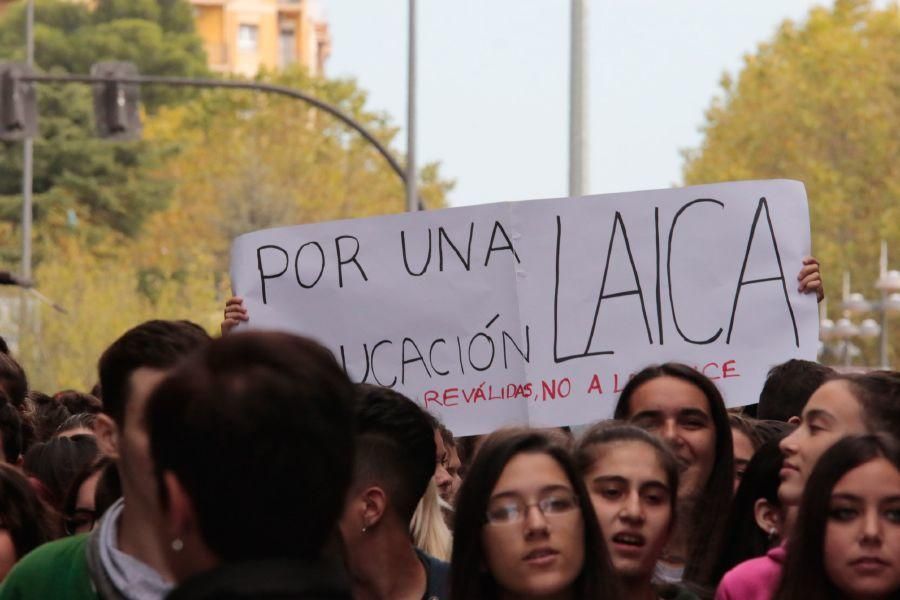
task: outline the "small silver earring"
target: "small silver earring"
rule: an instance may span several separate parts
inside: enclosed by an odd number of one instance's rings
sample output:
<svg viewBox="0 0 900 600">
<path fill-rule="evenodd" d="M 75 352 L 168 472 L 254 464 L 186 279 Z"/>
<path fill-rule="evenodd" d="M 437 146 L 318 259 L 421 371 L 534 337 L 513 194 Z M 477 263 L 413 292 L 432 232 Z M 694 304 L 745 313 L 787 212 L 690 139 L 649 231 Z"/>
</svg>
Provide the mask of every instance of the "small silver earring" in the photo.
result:
<svg viewBox="0 0 900 600">
<path fill-rule="evenodd" d="M 171 547 L 173 551 L 178 552 L 182 551 L 184 547 L 184 543 L 183 542 L 180 538 L 175 538 L 171 543 Z"/>
<path fill-rule="evenodd" d="M 361 531 L 363 532 L 361 533 L 366 533 L 367 531 L 367 527 L 363 527 Z"/>
</svg>

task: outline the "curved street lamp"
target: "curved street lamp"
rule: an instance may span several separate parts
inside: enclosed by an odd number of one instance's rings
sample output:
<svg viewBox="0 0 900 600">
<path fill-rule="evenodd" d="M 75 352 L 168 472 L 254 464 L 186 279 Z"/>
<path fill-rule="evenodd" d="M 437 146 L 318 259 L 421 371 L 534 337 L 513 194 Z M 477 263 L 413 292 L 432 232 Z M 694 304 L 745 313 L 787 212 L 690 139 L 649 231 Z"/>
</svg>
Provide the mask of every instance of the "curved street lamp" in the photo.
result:
<svg viewBox="0 0 900 600">
<path fill-rule="evenodd" d="M 821 352 L 827 349 L 826 342 L 834 342 L 834 346 L 846 366 L 850 365 L 853 359 L 861 355 L 861 350 L 851 340 L 855 338 L 869 339 L 880 338 L 879 348 L 880 368 L 890 369 L 888 353 L 888 315 L 900 313 L 900 271 L 887 269 L 887 243 L 882 241 L 881 248 L 879 277 L 874 287 L 880 291 L 880 300 L 869 301 L 862 293 L 850 292 L 850 273 L 844 272 L 842 303 L 842 317 L 835 322 L 827 318 L 827 308 L 823 302 L 823 317 L 820 322 Z M 862 320 L 858 325 L 852 321 L 850 317 L 859 317 L 872 312 L 877 313 L 879 320 L 869 317 Z"/>
</svg>

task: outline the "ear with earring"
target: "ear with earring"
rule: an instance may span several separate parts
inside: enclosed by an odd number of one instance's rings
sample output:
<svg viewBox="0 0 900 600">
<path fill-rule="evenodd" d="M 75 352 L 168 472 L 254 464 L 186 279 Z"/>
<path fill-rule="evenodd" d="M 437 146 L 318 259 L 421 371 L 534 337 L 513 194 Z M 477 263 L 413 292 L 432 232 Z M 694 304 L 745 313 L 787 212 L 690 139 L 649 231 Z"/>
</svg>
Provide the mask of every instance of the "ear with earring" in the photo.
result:
<svg viewBox="0 0 900 600">
<path fill-rule="evenodd" d="M 175 538 L 171 543 L 171 549 L 175 552 L 181 552 L 184 547 L 183 541 L 179 538 Z"/>
</svg>

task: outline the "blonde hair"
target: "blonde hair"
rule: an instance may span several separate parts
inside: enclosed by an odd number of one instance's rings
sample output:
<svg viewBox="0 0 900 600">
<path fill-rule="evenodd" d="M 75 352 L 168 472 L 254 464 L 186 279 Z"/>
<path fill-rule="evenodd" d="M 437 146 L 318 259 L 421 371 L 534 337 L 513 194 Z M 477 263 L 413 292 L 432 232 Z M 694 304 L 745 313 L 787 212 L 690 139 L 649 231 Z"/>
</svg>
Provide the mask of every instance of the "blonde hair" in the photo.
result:
<svg viewBox="0 0 900 600">
<path fill-rule="evenodd" d="M 452 507 L 440 498 L 434 479 L 432 479 L 418 504 L 410 523 L 410 530 L 415 546 L 430 555 L 442 561 L 449 562 L 452 551 L 452 534 L 444 519 L 443 510 L 448 510 L 452 511 Z"/>
</svg>

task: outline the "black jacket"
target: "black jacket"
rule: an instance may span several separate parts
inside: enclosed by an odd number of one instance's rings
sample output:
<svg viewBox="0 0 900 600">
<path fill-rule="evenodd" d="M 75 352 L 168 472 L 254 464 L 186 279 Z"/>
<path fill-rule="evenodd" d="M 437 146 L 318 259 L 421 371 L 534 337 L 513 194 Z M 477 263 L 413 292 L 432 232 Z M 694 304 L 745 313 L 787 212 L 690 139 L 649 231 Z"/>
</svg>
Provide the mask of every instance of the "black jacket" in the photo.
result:
<svg viewBox="0 0 900 600">
<path fill-rule="evenodd" d="M 278 559 L 224 565 L 212 571 L 198 575 L 184 582 L 166 597 L 170 600 L 209 600 L 213 599 L 234 600 L 257 598 L 269 600 L 352 600 L 349 583 L 343 570 L 332 563 L 318 562 L 314 563 Z"/>
</svg>

